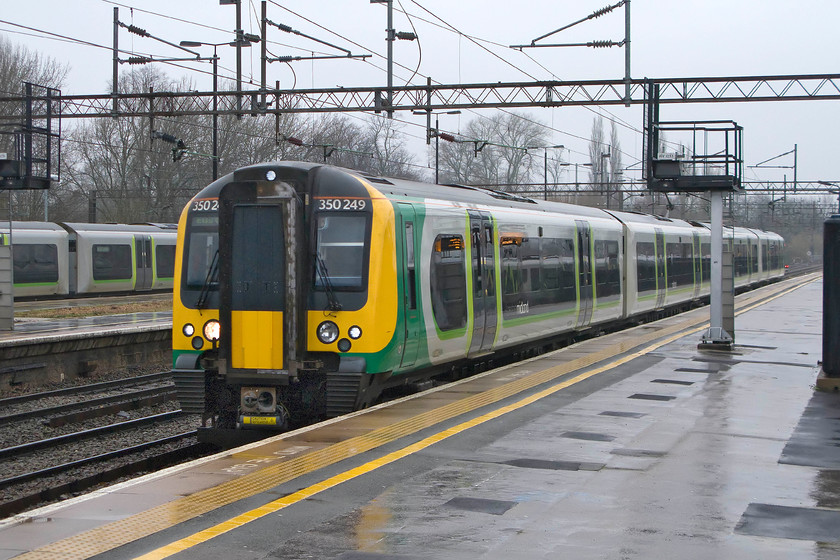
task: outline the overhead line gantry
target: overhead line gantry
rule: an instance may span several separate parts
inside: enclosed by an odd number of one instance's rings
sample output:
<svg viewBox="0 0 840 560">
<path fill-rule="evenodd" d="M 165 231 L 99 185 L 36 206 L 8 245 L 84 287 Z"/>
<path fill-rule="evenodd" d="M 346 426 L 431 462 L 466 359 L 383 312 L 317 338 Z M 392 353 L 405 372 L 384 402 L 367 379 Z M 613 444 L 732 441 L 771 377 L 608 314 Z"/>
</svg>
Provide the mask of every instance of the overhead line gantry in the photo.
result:
<svg viewBox="0 0 840 560">
<path fill-rule="evenodd" d="M 172 117 L 213 114 L 212 99 L 218 95 L 218 114 L 246 114 L 323 113 L 504 108 L 624 105 L 628 102 L 625 92 L 626 80 L 607 80 L 509 82 L 466 84 L 429 84 L 420 86 L 393 86 L 393 105 L 388 104 L 387 87 L 360 87 L 313 89 L 278 89 L 213 92 L 161 92 L 84 95 L 63 95 L 57 98 L 61 118 L 84 118 L 151 115 Z M 654 84 L 659 86 L 660 104 L 816 100 L 840 100 L 840 74 L 809 74 L 802 75 L 636 79 L 631 81 L 629 103 L 637 105 L 645 103 L 645 87 Z M 0 121 L 19 119 L 21 115 L 16 111 L 24 97 L 0 97 Z M 238 108 L 237 99 L 251 98 L 251 106 Z"/>
</svg>

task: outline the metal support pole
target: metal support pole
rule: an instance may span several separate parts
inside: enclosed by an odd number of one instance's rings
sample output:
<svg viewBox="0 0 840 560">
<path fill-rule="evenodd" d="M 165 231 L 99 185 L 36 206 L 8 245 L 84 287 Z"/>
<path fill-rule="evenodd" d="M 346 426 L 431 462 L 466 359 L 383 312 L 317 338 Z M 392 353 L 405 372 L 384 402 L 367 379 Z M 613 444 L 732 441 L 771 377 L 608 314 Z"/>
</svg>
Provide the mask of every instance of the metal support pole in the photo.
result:
<svg viewBox="0 0 840 560">
<path fill-rule="evenodd" d="M 427 77 L 427 107 L 426 111 L 427 117 L 426 144 L 429 145 L 431 138 L 430 132 L 431 126 L 431 113 L 432 91 L 432 81 L 431 77 Z"/>
<path fill-rule="evenodd" d="M 236 80 L 237 100 L 236 104 L 237 112 L 237 118 L 241 118 L 240 110 L 241 112 L 242 70 L 242 50 L 243 32 L 241 24 L 241 0 L 236 0 L 236 28 L 235 32 L 236 40 Z"/>
<path fill-rule="evenodd" d="M 722 291 L 722 212 L 723 208 L 722 193 L 714 191 L 711 195 L 711 248 L 712 252 L 711 273 L 711 296 L 710 323 L 711 329 L 722 328 L 722 309 L 721 305 Z"/>
<path fill-rule="evenodd" d="M 218 180 L 218 64 L 217 47 L 214 45 L 213 68 L 213 93 L 214 91 L 213 102 L 212 131 L 212 181 Z"/>
<path fill-rule="evenodd" d="M 263 0 L 261 6 L 261 34 L 262 38 L 261 45 L 261 83 L 260 87 L 261 93 L 261 108 L 264 112 L 267 108 L 267 87 L 266 83 L 267 77 L 267 20 L 267 1 Z"/>
<path fill-rule="evenodd" d="M 96 223 L 97 219 L 97 190 L 90 191 L 88 202 L 88 223 Z"/>
<path fill-rule="evenodd" d="M 710 321 L 710 327 L 702 337 L 701 346 L 708 345 L 727 348 L 732 344 L 732 337 L 723 329 L 722 272 L 723 232 L 723 193 L 719 191 L 711 191 L 711 234 Z"/>
<path fill-rule="evenodd" d="M 629 107 L 631 98 L 631 53 L 630 46 L 631 42 L 630 37 L 631 33 L 630 18 L 630 0 L 625 0 L 625 42 L 624 46 L 625 50 L 625 106 Z"/>
<path fill-rule="evenodd" d="M 544 169 L 544 200 L 548 200 L 547 194 L 548 190 L 548 164 L 547 147 L 545 148 Z"/>
<path fill-rule="evenodd" d="M 118 114 L 118 81 L 119 75 L 118 42 L 119 18 L 119 8 L 114 6 L 113 11 L 114 16 L 113 21 L 113 48 L 112 91 L 114 98 L 113 97 L 112 115 L 115 116 Z"/>
<path fill-rule="evenodd" d="M 435 184 L 439 184 L 439 118 L 436 114 L 435 123 Z"/>
<path fill-rule="evenodd" d="M 393 0 L 387 0 L 387 61 L 387 87 L 388 109 L 387 113 L 389 118 L 393 118 L 393 110 L 390 108 L 393 107 L 393 44 L 395 40 L 395 30 L 393 27 Z"/>
</svg>

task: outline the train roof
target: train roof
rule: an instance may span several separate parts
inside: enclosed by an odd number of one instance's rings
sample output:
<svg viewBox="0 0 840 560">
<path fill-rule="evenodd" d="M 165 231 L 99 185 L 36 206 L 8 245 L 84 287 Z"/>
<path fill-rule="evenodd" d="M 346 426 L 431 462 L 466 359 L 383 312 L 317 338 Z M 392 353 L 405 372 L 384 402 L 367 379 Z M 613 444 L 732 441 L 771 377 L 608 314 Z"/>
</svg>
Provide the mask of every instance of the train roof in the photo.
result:
<svg viewBox="0 0 840 560">
<path fill-rule="evenodd" d="M 613 211 L 559 202 L 534 199 L 519 195 L 480 187 L 452 184 L 436 184 L 374 175 L 363 171 L 311 162 L 287 161 L 276 161 L 252 165 L 242 169 L 248 170 L 285 168 L 307 173 L 319 168 L 331 168 L 364 180 L 390 198 L 397 197 L 428 198 L 492 206 L 502 206 L 548 212 L 556 212 L 574 216 L 613 219 L 629 224 L 671 225 L 681 227 L 690 227 L 709 230 L 710 224 L 635 212 Z M 197 194 L 197 198 L 217 196 L 223 186 L 234 179 L 235 172 L 216 180 Z"/>
<path fill-rule="evenodd" d="M 109 223 L 105 224 L 97 223 L 80 223 L 68 222 L 62 224 L 68 231 L 81 232 L 86 231 L 109 232 L 144 233 L 159 233 L 178 228 L 162 227 L 158 225 L 140 224 L 123 224 Z"/>
<path fill-rule="evenodd" d="M 66 231 L 62 227 L 55 223 L 49 222 L 27 221 L 12 221 L 12 230 L 30 230 L 53 231 Z M 4 231 L 8 231 L 8 221 L 4 222 L 0 222 L 0 230 Z"/>
<path fill-rule="evenodd" d="M 141 224 L 119 224 L 113 223 L 109 224 L 65 222 L 16 221 L 12 221 L 12 231 L 18 230 L 35 231 L 80 232 L 89 231 L 155 233 L 170 231 L 174 233 L 177 228 L 177 224 L 155 224 L 151 223 Z M 8 222 L 0 222 L 0 231 L 8 231 Z"/>
</svg>

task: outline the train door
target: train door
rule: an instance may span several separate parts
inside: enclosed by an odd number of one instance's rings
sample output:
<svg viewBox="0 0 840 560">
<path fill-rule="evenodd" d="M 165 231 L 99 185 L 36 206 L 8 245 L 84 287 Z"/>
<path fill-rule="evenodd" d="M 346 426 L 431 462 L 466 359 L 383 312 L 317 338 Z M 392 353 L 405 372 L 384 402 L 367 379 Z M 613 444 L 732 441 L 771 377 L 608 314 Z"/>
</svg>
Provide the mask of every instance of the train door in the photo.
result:
<svg viewBox="0 0 840 560">
<path fill-rule="evenodd" d="M 664 305 L 667 294 L 667 281 L 666 260 L 664 232 L 660 228 L 655 228 L 656 271 L 657 285 L 657 300 L 656 307 L 661 309 Z"/>
<path fill-rule="evenodd" d="M 405 332 L 405 340 L 401 366 L 406 367 L 413 365 L 416 360 L 419 344 L 419 325 L 420 321 L 417 303 L 417 288 L 415 231 L 416 215 L 414 208 L 410 205 L 401 203 L 399 207 L 401 219 L 402 243 L 402 264 L 403 289 L 404 293 L 402 309 Z"/>
<path fill-rule="evenodd" d="M 149 290 L 152 286 L 153 280 L 151 235 L 135 235 L 135 269 L 136 278 L 134 290 Z"/>
<path fill-rule="evenodd" d="M 693 247 L 693 260 L 694 282 L 694 299 L 699 297 L 702 282 L 702 278 L 701 261 L 702 263 L 701 250 L 700 237 L 698 232 L 693 232 L 693 237 L 692 241 Z"/>
<path fill-rule="evenodd" d="M 588 326 L 592 317 L 593 301 L 593 291 L 591 249 L 591 225 L 587 222 L 580 220 L 576 220 L 578 261 L 579 265 L 578 270 L 579 308 L 577 323 L 576 327 L 580 329 Z"/>
<path fill-rule="evenodd" d="M 221 275 L 229 280 L 223 297 L 229 305 L 230 342 L 227 346 L 230 350 L 230 364 L 232 368 L 247 369 L 284 370 L 284 315 L 287 277 L 285 254 L 285 237 L 284 206 L 277 204 L 236 204 L 231 209 L 232 233 L 229 240 L 229 262 L 225 264 L 220 251 Z M 266 248 L 262 251 L 251 250 L 254 240 L 259 240 Z"/>
<path fill-rule="evenodd" d="M 68 279 L 68 288 L 70 296 L 74 296 L 77 294 L 78 286 L 78 264 L 77 241 L 77 235 L 74 233 L 70 233 L 68 240 L 68 264 L 69 268 Z"/>
<path fill-rule="evenodd" d="M 473 290 L 473 314 L 474 320 L 472 337 L 469 352 L 469 356 L 485 353 L 490 351 L 494 342 L 497 324 L 497 310 L 495 284 L 494 233 L 491 218 L 489 214 L 478 212 L 470 212 L 470 234 L 472 250 L 471 262 Z"/>
</svg>

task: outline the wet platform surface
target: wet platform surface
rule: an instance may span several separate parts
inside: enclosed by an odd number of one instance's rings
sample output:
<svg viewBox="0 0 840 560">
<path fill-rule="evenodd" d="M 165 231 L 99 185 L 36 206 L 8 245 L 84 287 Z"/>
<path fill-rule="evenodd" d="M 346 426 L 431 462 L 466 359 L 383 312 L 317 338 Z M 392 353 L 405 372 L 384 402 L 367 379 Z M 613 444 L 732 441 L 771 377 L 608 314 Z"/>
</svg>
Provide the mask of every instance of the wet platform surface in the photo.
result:
<svg viewBox="0 0 840 560">
<path fill-rule="evenodd" d="M 268 440 L 0 523 L 0 558 L 156 558 L 199 559 L 336 558 L 346 560 L 515 558 L 636 559 L 840 558 L 840 456 L 835 445 L 840 434 L 840 394 L 813 392 L 821 353 L 821 280 L 789 281 L 738 298 L 736 348 L 729 353 L 697 349 L 707 308 L 597 339 L 383 407 Z M 750 307 L 761 294 L 776 293 L 775 299 Z"/>
<path fill-rule="evenodd" d="M 0 347 L 25 343 L 39 343 L 49 340 L 73 339 L 152 330 L 171 330 L 172 318 L 172 311 L 144 312 L 69 319 L 51 319 L 31 318 L 15 319 L 13 331 L 0 331 Z"/>
</svg>

